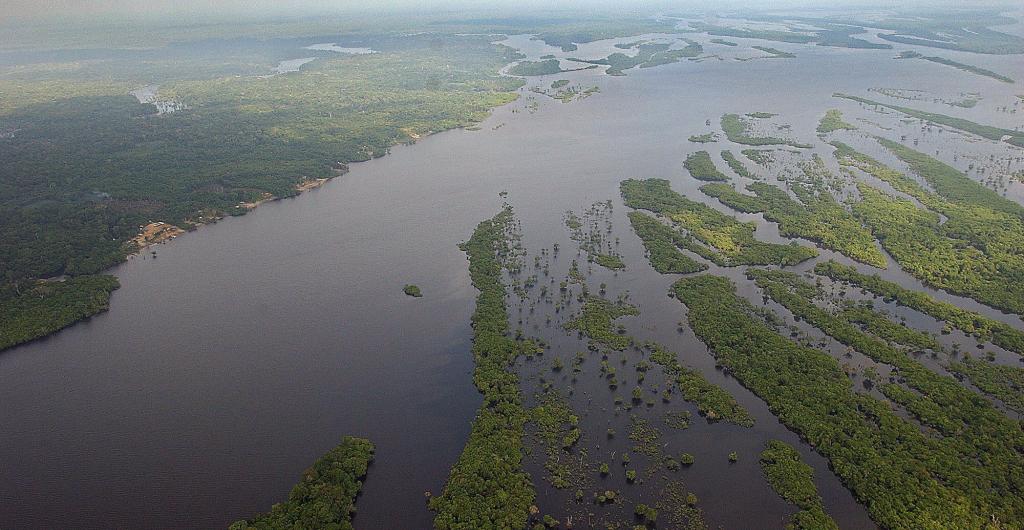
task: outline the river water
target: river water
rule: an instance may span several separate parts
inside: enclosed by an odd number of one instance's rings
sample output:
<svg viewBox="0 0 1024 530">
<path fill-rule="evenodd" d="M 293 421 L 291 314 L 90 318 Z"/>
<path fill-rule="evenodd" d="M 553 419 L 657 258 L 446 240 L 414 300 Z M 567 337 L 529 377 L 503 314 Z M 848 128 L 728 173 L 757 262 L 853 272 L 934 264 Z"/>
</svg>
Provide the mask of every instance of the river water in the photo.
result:
<svg viewBox="0 0 1024 530">
<path fill-rule="evenodd" d="M 498 109 L 475 131 L 455 129 L 395 149 L 386 157 L 352 166 L 351 172 L 299 197 L 264 204 L 248 215 L 204 227 L 113 269 L 123 285 L 113 296 L 111 310 L 49 338 L 2 353 L 0 365 L 0 528 L 219 528 L 282 501 L 302 470 L 346 435 L 366 436 L 377 444 L 377 455 L 358 505 L 357 526 L 364 529 L 428 528 L 431 520 L 423 492 L 439 492 L 466 439 L 480 396 L 472 386 L 469 319 L 475 296 L 458 243 L 501 207 L 503 190 L 522 221 L 526 245 L 535 250 L 565 238 L 562 213 L 611 198 L 629 269 L 615 279 L 645 311 L 630 332 L 666 343 L 712 380 L 731 390 L 758 419 L 754 429 L 698 430 L 687 442 L 695 454 L 722 446 L 754 456 L 768 437 L 801 443 L 772 418 L 763 403 L 714 368 L 713 360 L 691 334 L 676 334 L 674 323 L 685 318 L 682 305 L 663 296 L 672 278 L 656 274 L 643 260 L 618 195 L 618 182 L 627 177 L 664 177 L 688 196 L 729 211 L 701 194 L 681 166 L 687 152 L 741 147 L 725 143 L 695 146 L 687 137 L 709 131 L 723 113 L 771 111 L 825 156 L 829 152 L 812 131 L 826 108 L 841 107 L 849 119 L 886 120 L 852 102 L 831 98 L 835 91 L 867 96 L 871 87 L 925 88 L 936 93 L 980 92 L 985 99 L 971 110 L 924 104 L 909 105 L 1012 128 L 1021 118 L 995 110 L 1013 102 L 1013 86 L 923 61 L 893 61 L 894 51 L 771 44 L 798 54 L 798 59 L 703 60 L 628 71 L 625 77 L 607 77 L 598 69 L 530 79 L 520 101 Z M 735 467 L 713 465 L 689 471 L 686 480 L 699 495 L 708 523 L 734 529 L 783 519 L 794 511 L 766 487 L 754 458 L 746 457 Z M 843 528 L 872 528 L 871 522 L 817 455 L 801 444 L 801 453 L 812 466 L 827 509 Z M 547 54 L 593 58 L 617 51 L 611 44 L 636 38 L 586 44 L 569 54 L 522 36 L 508 41 L 534 58 Z M 528 91 L 561 78 L 602 91 L 586 99 L 566 104 Z M 947 57 L 1003 71 L 1024 71 L 1020 58 L 987 58 L 949 52 Z M 737 49 L 707 43 L 707 36 L 693 36 L 711 53 L 756 56 L 744 38 Z M 1006 152 L 994 143 L 962 144 L 940 153 L 950 163 L 954 152 Z M 419 284 L 425 296 L 416 300 L 402 294 L 405 283 Z M 901 126 L 924 141 L 939 141 L 913 124 Z M 886 275 L 919 285 L 896 270 Z M 766 225 L 757 233 L 771 237 L 773 226 Z M 970 304 L 1006 321 L 1013 318 Z"/>
</svg>

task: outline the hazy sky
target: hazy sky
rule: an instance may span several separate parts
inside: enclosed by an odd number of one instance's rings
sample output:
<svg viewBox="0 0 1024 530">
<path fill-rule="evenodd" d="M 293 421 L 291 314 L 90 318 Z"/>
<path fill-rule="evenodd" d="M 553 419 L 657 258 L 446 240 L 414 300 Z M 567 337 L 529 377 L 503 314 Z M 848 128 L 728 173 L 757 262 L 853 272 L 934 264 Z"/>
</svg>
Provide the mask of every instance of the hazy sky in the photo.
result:
<svg viewBox="0 0 1024 530">
<path fill-rule="evenodd" d="M 317 14 L 327 12 L 397 10 L 411 9 L 437 11 L 498 9 L 507 13 L 533 8 L 547 9 L 560 8 L 630 8 L 663 9 L 680 8 L 726 9 L 742 7 L 792 7 L 796 5 L 823 7 L 835 7 L 841 4 L 887 7 L 906 7 L 907 0 L 843 0 L 839 1 L 809 0 L 617 0 L 0 0 L 0 19 L 52 17 L 143 18 L 157 18 L 169 15 L 188 16 L 247 14 L 252 16 Z M 920 5 L 942 4 L 963 7 L 996 3 L 1012 6 L 1012 2 L 957 0 L 917 0 Z"/>
</svg>

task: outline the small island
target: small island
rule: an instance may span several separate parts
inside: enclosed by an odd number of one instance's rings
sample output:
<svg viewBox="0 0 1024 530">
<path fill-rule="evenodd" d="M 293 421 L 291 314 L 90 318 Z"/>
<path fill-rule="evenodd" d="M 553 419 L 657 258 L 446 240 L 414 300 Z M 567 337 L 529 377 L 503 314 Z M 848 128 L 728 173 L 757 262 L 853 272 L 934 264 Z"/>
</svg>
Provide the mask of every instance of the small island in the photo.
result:
<svg viewBox="0 0 1024 530">
<path fill-rule="evenodd" d="M 421 290 L 417 285 L 411 284 L 406 284 L 403 288 L 404 293 L 409 296 L 418 298 L 423 296 Z"/>
</svg>

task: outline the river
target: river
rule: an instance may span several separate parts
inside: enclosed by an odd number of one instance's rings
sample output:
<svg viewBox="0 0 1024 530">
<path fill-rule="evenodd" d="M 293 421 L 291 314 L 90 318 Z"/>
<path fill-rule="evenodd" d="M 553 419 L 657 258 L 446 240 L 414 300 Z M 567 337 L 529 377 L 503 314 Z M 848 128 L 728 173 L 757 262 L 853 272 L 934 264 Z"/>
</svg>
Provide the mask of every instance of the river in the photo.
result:
<svg viewBox="0 0 1024 530">
<path fill-rule="evenodd" d="M 798 54 L 798 59 L 703 60 L 626 71 L 627 77 L 605 77 L 599 68 L 529 80 L 519 101 L 498 109 L 476 130 L 453 130 L 393 149 L 387 157 L 352 165 L 351 172 L 299 197 L 264 204 L 248 215 L 207 226 L 157 248 L 157 258 L 140 255 L 113 270 L 123 285 L 113 296 L 110 311 L 46 339 L 0 353 L 0 527 L 153 528 L 219 528 L 282 501 L 302 470 L 346 435 L 368 436 L 378 447 L 354 521 L 362 529 L 427 528 L 431 520 L 423 492 L 439 492 L 466 439 L 480 397 L 472 385 L 469 320 L 475 296 L 458 243 L 501 207 L 503 190 L 523 223 L 526 246 L 535 250 L 560 240 L 569 249 L 562 213 L 611 198 L 629 269 L 617 279 L 641 306 L 643 326 L 630 331 L 668 343 L 710 378 L 736 394 L 758 419 L 754 429 L 697 430 L 687 440 L 695 453 L 726 445 L 753 455 L 768 437 L 801 443 L 772 418 L 763 403 L 719 371 L 693 334 L 677 335 L 673 324 L 684 317 L 682 305 L 663 296 L 672 279 L 650 270 L 626 221 L 617 183 L 627 177 L 671 178 L 675 189 L 727 212 L 718 202 L 702 196 L 681 165 L 687 151 L 725 149 L 727 141 L 694 147 L 686 138 L 709 130 L 725 112 L 774 111 L 823 156 L 830 152 L 812 133 L 825 108 L 841 107 L 851 118 L 882 119 L 851 102 L 830 97 L 836 91 L 865 96 L 870 87 L 927 88 L 937 93 L 979 91 L 985 99 L 970 112 L 939 105 L 910 104 L 1009 128 L 1016 119 L 994 108 L 1012 102 L 1014 87 L 923 61 L 893 61 L 894 51 L 771 44 Z M 768 489 L 753 458 L 732 469 L 723 463 L 692 470 L 686 479 L 701 498 L 708 523 L 733 528 L 783 519 L 794 510 Z M 826 461 L 801 445 L 804 458 L 813 466 L 827 508 L 843 528 L 873 528 L 864 510 L 828 471 Z M 530 55 L 601 57 L 632 38 L 587 44 L 568 54 L 521 36 L 508 41 Z M 528 91 L 562 77 L 601 92 L 568 105 Z M 704 43 L 709 53 L 753 54 L 747 46 L 764 43 L 740 38 L 740 51 L 708 43 L 707 35 L 686 35 Z M 414 300 L 401 292 L 405 283 L 419 284 L 425 296 Z M 1024 71 L 1020 58 L 1004 59 L 1002 71 Z M 966 62 L 987 66 L 996 59 L 970 57 Z M 1004 151 L 987 143 L 968 148 Z M 940 154 L 950 163 L 954 148 Z"/>
</svg>

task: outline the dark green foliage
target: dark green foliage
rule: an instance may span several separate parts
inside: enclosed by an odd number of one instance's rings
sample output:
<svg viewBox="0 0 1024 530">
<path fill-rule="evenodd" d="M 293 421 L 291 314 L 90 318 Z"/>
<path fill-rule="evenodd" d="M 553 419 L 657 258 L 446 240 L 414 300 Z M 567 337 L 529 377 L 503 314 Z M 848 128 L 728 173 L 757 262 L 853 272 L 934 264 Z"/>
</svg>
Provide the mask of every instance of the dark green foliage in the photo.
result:
<svg viewBox="0 0 1024 530">
<path fill-rule="evenodd" d="M 834 261 L 816 264 L 815 272 L 822 275 L 860 287 L 886 299 L 911 308 L 938 319 L 943 320 L 965 333 L 987 340 L 1005 349 L 1024 355 L 1024 332 L 1002 322 L 990 318 L 978 313 L 962 309 L 952 304 L 936 300 L 926 293 L 905 288 L 896 283 L 883 279 L 877 275 L 868 275 L 858 272 L 854 267 L 843 265 Z"/>
<path fill-rule="evenodd" d="M 772 137 L 758 137 L 750 136 L 748 132 L 748 127 L 741 116 L 734 114 L 727 114 L 722 116 L 721 121 L 721 126 L 727 137 L 731 141 L 739 144 L 756 146 L 775 145 L 787 145 L 799 148 L 810 148 L 810 145 L 797 142 L 788 139 Z"/>
<path fill-rule="evenodd" d="M 679 248 L 685 248 L 685 237 L 676 230 L 667 226 L 650 216 L 634 210 L 628 214 L 633 230 L 642 240 L 652 267 L 659 273 L 687 273 L 698 272 L 708 269 L 707 265 L 698 262 L 681 252 Z"/>
<path fill-rule="evenodd" d="M 717 141 L 718 137 L 717 133 L 706 133 L 699 135 L 691 135 L 688 139 L 688 141 L 696 143 L 709 143 Z"/>
<path fill-rule="evenodd" d="M 509 68 L 508 74 L 518 76 L 537 76 L 555 74 L 565 71 L 561 69 L 559 60 L 555 59 L 549 59 L 542 61 L 522 61 Z"/>
<path fill-rule="evenodd" d="M 36 282 L 21 288 L 20 295 L 13 286 L 0 296 L 0 350 L 4 349 L 48 335 L 74 323 L 108 309 L 110 295 L 119 285 L 117 279 L 108 275 L 88 275 L 69 278 L 63 281 Z"/>
<path fill-rule="evenodd" d="M 915 351 L 930 350 L 937 352 L 942 351 L 942 347 L 934 337 L 920 331 L 892 321 L 881 314 L 863 305 L 843 307 L 838 316 L 847 321 L 858 325 L 871 334 L 887 341 L 891 344 L 904 346 Z"/>
<path fill-rule="evenodd" d="M 480 223 L 469 240 L 459 247 L 468 254 L 471 282 L 480 292 L 472 319 L 473 332 L 474 384 L 483 395 L 484 401 L 477 413 L 468 442 L 452 469 L 442 494 L 431 498 L 429 506 L 435 512 L 434 527 L 440 530 L 475 530 L 481 528 L 523 528 L 526 524 L 529 506 L 533 503 L 536 494 L 529 476 L 521 467 L 524 424 L 528 416 L 522 405 L 517 374 L 509 368 L 522 347 L 509 337 L 505 287 L 502 282 L 502 259 L 509 251 L 506 231 L 510 229 L 514 220 L 511 208 L 506 208 L 492 219 Z"/>
<path fill-rule="evenodd" d="M 815 249 L 794 244 L 784 245 L 765 243 L 754 239 L 755 223 L 742 223 L 703 204 L 688 199 L 671 190 L 668 181 L 661 179 L 650 179 L 642 180 L 630 179 L 620 182 L 620 190 L 627 206 L 637 209 L 642 209 L 663 215 L 687 231 L 688 238 L 676 239 L 675 243 L 721 266 L 734 266 L 748 264 L 775 264 L 794 265 L 817 255 Z"/>
<path fill-rule="evenodd" d="M 623 303 L 614 303 L 603 298 L 590 296 L 585 301 L 578 317 L 564 325 L 564 329 L 578 331 L 591 339 L 612 349 L 621 351 L 627 348 L 632 341 L 630 337 L 616 333 L 612 326 L 612 321 L 623 316 L 638 315 L 639 311 L 633 306 Z"/>
<path fill-rule="evenodd" d="M 0 130 L 18 132 L 0 137 L 0 281 L 5 286 L 13 282 L 57 276 L 95 274 L 123 261 L 136 248 L 132 240 L 146 222 L 161 220 L 186 229 L 218 217 L 248 212 L 243 204 L 267 198 L 294 196 L 303 177 L 331 177 L 344 172 L 349 163 L 384 155 L 391 146 L 424 134 L 477 123 L 493 107 L 513 100 L 520 82 L 497 74 L 498 69 L 516 57 L 511 49 L 489 43 L 490 37 L 461 37 L 433 34 L 379 39 L 387 53 L 322 57 L 296 73 L 265 78 L 250 75 L 200 78 L 194 75 L 161 84 L 160 94 L 186 105 L 186 110 L 158 115 L 153 104 L 140 104 L 117 84 L 138 82 L 136 70 L 117 74 L 129 77 L 96 92 L 85 78 L 96 74 L 90 61 L 60 80 L 0 82 Z M 175 68 L 201 70 L 206 64 L 183 60 Z M 72 97 L 45 96 L 55 84 Z"/>
<path fill-rule="evenodd" d="M 751 46 L 755 49 L 770 54 L 771 58 L 794 58 L 797 56 L 795 54 L 788 52 L 769 47 L 759 46 Z"/>
<path fill-rule="evenodd" d="M 813 481 L 813 469 L 802 461 L 798 452 L 789 445 L 777 440 L 768 440 L 766 449 L 760 455 L 761 468 L 772 488 L 781 496 L 801 509 L 793 518 L 792 528 L 799 530 L 818 530 L 839 529 L 838 525 L 825 512 L 819 495 Z"/>
<path fill-rule="evenodd" d="M 707 343 L 718 359 L 742 383 L 767 402 L 774 415 L 830 460 L 832 469 L 854 493 L 881 527 L 892 528 L 968 529 L 985 527 L 995 516 L 1005 528 L 1018 528 L 1024 512 L 1024 477 L 1019 473 L 1019 454 L 1008 462 L 999 456 L 997 467 L 977 466 L 975 457 L 988 462 L 993 454 L 1015 453 L 1024 448 L 1016 443 L 992 448 L 989 440 L 980 442 L 986 449 L 971 446 L 966 436 L 944 437 L 925 436 L 918 426 L 898 417 L 886 404 L 868 395 L 856 393 L 837 361 L 827 354 L 787 340 L 762 323 L 750 303 L 736 295 L 735 286 L 726 278 L 703 275 L 680 279 L 674 286 L 676 297 L 688 307 L 688 319 L 697 336 Z M 994 415 L 987 414 L 979 426 L 994 421 Z M 970 410 L 978 406 L 976 398 L 969 399 Z M 963 458 L 961 450 L 975 454 L 970 458 Z M 959 405 L 950 413 L 959 417 Z M 1012 436 L 1020 437 L 1019 425 Z"/>
<path fill-rule="evenodd" d="M 980 124 L 964 119 L 936 113 L 928 112 L 890 104 L 878 102 L 856 96 L 837 93 L 833 96 L 848 99 L 868 105 L 885 107 L 900 112 L 909 116 L 977 135 L 991 140 L 1000 141 L 1006 136 L 1011 137 L 1005 142 L 1024 148 L 1024 132 L 1006 129 Z"/>
<path fill-rule="evenodd" d="M 654 43 L 639 44 L 635 55 L 631 56 L 618 52 L 614 53 L 603 59 L 596 60 L 570 59 L 579 62 L 598 65 L 609 65 L 606 74 L 616 76 L 625 75 L 623 71 L 638 66 L 644 68 L 677 62 L 683 58 L 699 56 L 703 49 L 698 43 L 692 42 L 682 49 L 670 50 L 670 44 Z"/>
<path fill-rule="evenodd" d="M 403 287 L 403 292 L 407 295 L 411 297 L 423 297 L 422 293 L 419 287 L 412 284 L 408 284 Z"/>
<path fill-rule="evenodd" d="M 971 382 L 982 391 L 1002 401 L 1007 407 L 1020 413 L 1024 413 L 1024 369 L 1017 367 L 1001 365 L 972 357 L 965 357 L 962 362 L 951 362 L 948 368 L 952 373 L 969 378 Z"/>
<path fill-rule="evenodd" d="M 751 38 L 774 41 L 793 43 L 808 43 L 814 40 L 814 36 L 808 34 L 785 31 L 736 28 L 712 25 L 698 22 L 689 22 L 690 25 L 699 31 L 704 32 L 710 35 L 743 38 Z"/>
<path fill-rule="evenodd" d="M 738 175 L 745 178 L 757 180 L 759 178 L 749 171 L 738 158 L 736 158 L 730 150 L 723 150 L 720 154 L 723 159 L 732 170 Z"/>
<path fill-rule="evenodd" d="M 1014 83 L 1013 79 L 1001 74 L 986 69 L 940 57 L 934 56 L 925 56 L 917 52 L 909 51 L 905 51 L 900 54 L 898 58 L 903 59 L 909 59 L 918 58 L 944 65 L 951 66 L 958 69 L 972 73 L 992 78 L 1007 83 Z"/>
<path fill-rule="evenodd" d="M 698 371 L 685 367 L 678 362 L 676 354 L 655 343 L 646 343 L 645 348 L 650 354 L 651 361 L 662 366 L 669 380 L 674 382 L 685 400 L 696 404 L 700 413 L 710 421 L 723 421 L 746 427 L 753 427 L 754 420 L 747 410 L 738 403 L 732 395 L 720 387 L 711 383 Z"/>
<path fill-rule="evenodd" d="M 695 179 L 706 181 L 728 181 L 729 177 L 722 173 L 715 167 L 710 155 L 707 151 L 700 151 L 689 154 L 683 165 Z"/>
<path fill-rule="evenodd" d="M 265 530 L 312 529 L 352 530 L 351 518 L 355 510 L 355 502 L 370 463 L 374 457 L 374 445 L 366 439 L 350 437 L 345 437 L 341 443 L 323 456 L 304 472 L 302 480 L 292 489 L 286 502 L 274 505 L 270 512 L 248 520 L 237 521 L 230 526 L 228 530 Z"/>
<path fill-rule="evenodd" d="M 738 46 L 738 44 L 734 42 L 729 41 L 722 39 L 716 38 L 714 38 L 709 40 L 713 43 L 729 46 L 732 47 Z"/>
</svg>

